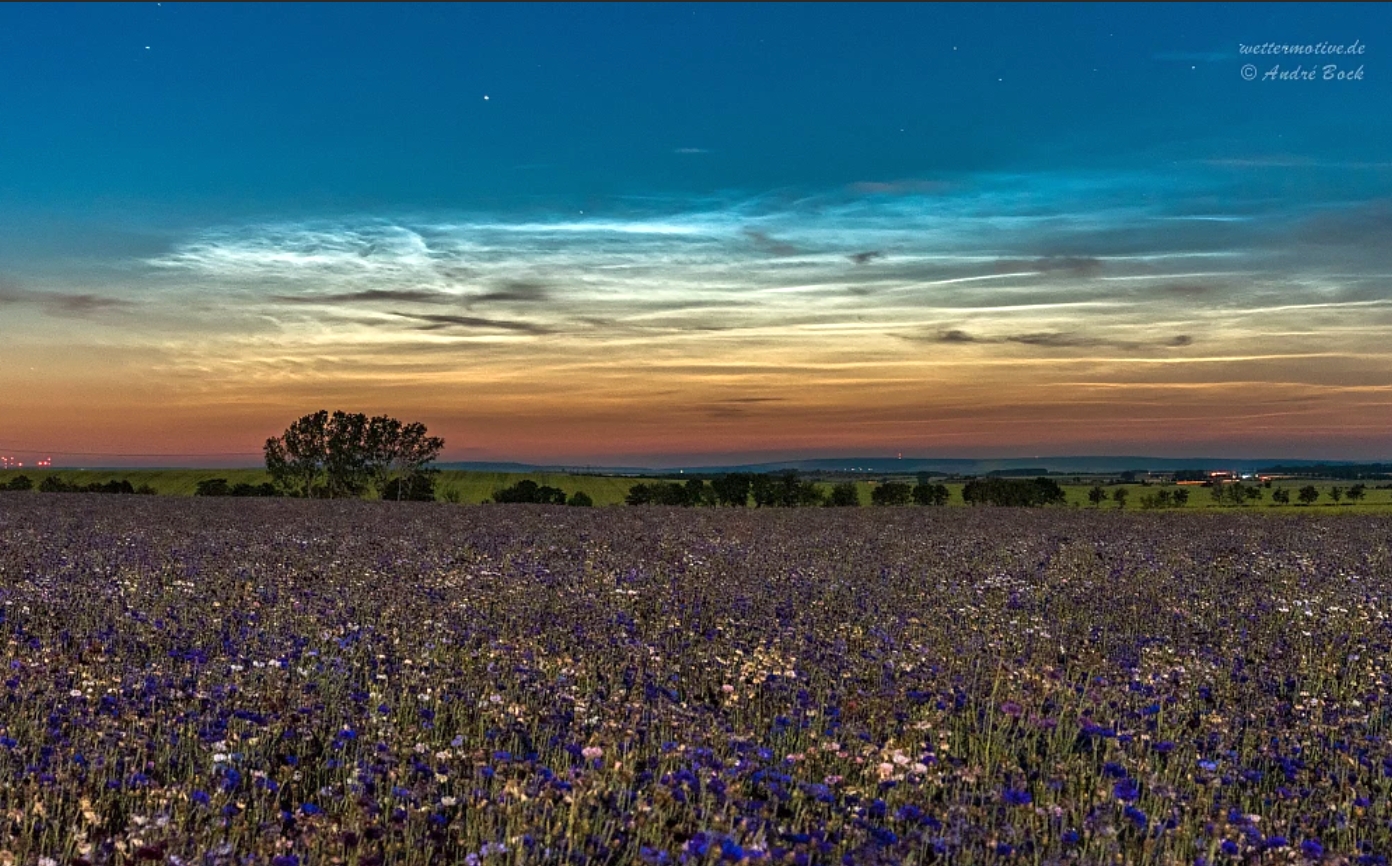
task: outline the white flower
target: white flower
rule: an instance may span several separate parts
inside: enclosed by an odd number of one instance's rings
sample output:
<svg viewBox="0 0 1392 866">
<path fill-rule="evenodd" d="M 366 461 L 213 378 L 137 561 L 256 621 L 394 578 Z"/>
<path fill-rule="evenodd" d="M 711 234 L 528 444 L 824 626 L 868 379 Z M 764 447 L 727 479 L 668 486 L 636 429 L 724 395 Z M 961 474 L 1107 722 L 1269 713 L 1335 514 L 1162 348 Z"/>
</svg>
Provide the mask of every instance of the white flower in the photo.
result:
<svg viewBox="0 0 1392 866">
<path fill-rule="evenodd" d="M 446 796 L 441 799 L 441 805 L 445 807 L 454 807 L 457 803 L 457 798 L 450 796 Z"/>
<path fill-rule="evenodd" d="M 601 747 L 593 746 L 589 746 L 582 749 L 582 755 L 585 759 L 590 760 L 599 758 L 603 756 L 604 752 Z"/>
</svg>

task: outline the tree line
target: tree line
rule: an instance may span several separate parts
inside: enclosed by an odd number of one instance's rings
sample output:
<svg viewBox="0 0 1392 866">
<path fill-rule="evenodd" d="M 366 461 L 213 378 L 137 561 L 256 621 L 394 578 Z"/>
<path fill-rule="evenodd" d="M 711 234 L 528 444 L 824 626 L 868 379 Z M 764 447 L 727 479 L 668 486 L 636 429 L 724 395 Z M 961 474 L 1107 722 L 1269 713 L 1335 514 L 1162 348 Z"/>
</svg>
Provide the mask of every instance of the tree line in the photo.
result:
<svg viewBox="0 0 1392 866">
<path fill-rule="evenodd" d="M 70 493 L 75 492 L 134 495 L 153 495 L 157 492 L 148 484 L 133 486 L 129 480 L 112 480 L 104 482 L 93 482 L 85 484 L 67 481 L 58 475 L 47 475 L 37 486 L 39 493 L 59 492 Z M 12 491 L 31 491 L 36 486 L 28 476 L 22 474 L 14 477 L 0 489 Z"/>
<path fill-rule="evenodd" d="M 710 478 L 692 477 L 680 482 L 672 481 L 639 482 L 631 487 L 625 499 L 626 504 L 636 506 L 644 505 L 771 508 L 776 507 L 853 507 L 861 505 L 856 482 L 849 481 L 833 484 L 828 492 L 814 481 L 804 479 L 794 470 L 769 474 L 738 472 L 720 474 Z M 878 485 L 871 492 L 872 505 L 945 505 L 951 493 L 945 484 L 931 482 L 921 475 L 916 486 L 894 480 Z"/>
</svg>

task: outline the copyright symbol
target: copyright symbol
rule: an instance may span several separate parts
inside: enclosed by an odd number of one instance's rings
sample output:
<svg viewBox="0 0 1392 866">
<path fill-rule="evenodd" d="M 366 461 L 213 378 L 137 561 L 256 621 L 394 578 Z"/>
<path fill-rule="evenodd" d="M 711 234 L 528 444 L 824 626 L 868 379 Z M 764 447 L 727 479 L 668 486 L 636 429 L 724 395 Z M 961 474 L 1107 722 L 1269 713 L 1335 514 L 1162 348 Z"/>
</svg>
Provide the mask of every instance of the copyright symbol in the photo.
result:
<svg viewBox="0 0 1392 866">
<path fill-rule="evenodd" d="M 1253 80 L 1257 77 L 1258 71 L 1254 64 L 1246 64 L 1241 68 L 1240 72 L 1243 79 L 1249 81 Z"/>
</svg>

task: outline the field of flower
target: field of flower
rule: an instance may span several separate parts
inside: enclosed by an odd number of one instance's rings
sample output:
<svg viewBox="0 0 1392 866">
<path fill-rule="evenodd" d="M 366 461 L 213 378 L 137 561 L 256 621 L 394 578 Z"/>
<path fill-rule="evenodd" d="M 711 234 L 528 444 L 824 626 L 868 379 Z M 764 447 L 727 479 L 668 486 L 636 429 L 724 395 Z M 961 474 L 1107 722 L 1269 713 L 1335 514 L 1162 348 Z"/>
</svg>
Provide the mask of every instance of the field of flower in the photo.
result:
<svg viewBox="0 0 1392 866">
<path fill-rule="evenodd" d="M 1392 641 L 1392 522 L 1387 517 L 996 509 L 603 509 L 0 493 L 0 862 L 228 864 L 623 863 L 1384 863 L 1392 845 L 1389 645 Z"/>
</svg>

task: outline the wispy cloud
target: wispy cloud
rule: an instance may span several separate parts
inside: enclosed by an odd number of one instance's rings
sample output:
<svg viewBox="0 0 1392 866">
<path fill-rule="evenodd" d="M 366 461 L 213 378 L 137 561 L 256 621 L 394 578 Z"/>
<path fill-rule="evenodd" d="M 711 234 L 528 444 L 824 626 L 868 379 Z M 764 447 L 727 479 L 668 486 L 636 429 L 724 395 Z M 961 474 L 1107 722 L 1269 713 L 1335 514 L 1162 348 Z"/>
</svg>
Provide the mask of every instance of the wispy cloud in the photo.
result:
<svg viewBox="0 0 1392 866">
<path fill-rule="evenodd" d="M 417 290 L 366 289 L 360 291 L 340 293 L 297 295 L 272 295 L 270 299 L 281 303 L 327 305 L 347 305 L 384 302 L 409 302 L 433 304 L 457 303 L 460 299 L 456 296 L 437 291 Z"/>
<path fill-rule="evenodd" d="M 0 282 L 0 305 L 30 305 L 38 308 L 48 315 L 60 317 L 90 319 L 114 313 L 123 313 L 133 310 L 138 304 L 125 299 L 88 293 L 25 290 L 7 282 Z"/>
<path fill-rule="evenodd" d="M 397 313 L 400 317 L 424 323 L 417 328 L 421 330 L 437 330 L 454 327 L 469 329 L 499 330 L 537 335 L 551 333 L 550 329 L 540 325 L 525 322 L 446 314 L 419 314 Z"/>
</svg>

